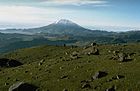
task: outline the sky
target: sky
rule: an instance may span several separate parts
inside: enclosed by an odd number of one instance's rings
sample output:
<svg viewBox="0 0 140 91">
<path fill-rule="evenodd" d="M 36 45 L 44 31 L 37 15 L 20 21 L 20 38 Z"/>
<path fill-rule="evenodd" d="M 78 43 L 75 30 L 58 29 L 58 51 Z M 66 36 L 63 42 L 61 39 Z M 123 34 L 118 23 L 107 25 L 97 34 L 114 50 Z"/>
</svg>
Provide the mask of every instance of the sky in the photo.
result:
<svg viewBox="0 0 140 91">
<path fill-rule="evenodd" d="M 140 0 L 0 0 L 0 27 L 1 29 L 10 28 L 32 28 L 36 27 L 45 26 L 61 19 L 67 19 L 72 21 L 84 27 L 91 29 L 100 29 L 110 31 L 120 31 L 139 30 L 140 28 Z"/>
</svg>

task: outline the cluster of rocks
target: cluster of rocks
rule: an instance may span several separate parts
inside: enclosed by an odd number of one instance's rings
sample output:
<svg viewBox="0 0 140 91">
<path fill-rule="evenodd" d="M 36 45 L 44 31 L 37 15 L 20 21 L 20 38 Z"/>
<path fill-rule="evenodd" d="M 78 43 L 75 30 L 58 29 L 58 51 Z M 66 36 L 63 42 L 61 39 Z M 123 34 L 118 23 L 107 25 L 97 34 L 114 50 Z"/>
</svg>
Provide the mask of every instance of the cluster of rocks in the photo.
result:
<svg viewBox="0 0 140 91">
<path fill-rule="evenodd" d="M 99 55 L 99 51 L 96 45 L 98 44 L 95 43 L 91 43 L 91 45 L 86 47 L 84 47 L 83 54 L 90 55 Z"/>
<path fill-rule="evenodd" d="M 0 58 L 0 67 L 16 67 L 24 64 L 22 64 L 22 63 L 16 60 L 4 58 Z"/>
<path fill-rule="evenodd" d="M 93 87 L 90 85 L 90 81 L 91 82 L 94 80 L 99 79 L 103 77 L 107 76 L 108 73 L 103 71 L 99 71 L 95 73 L 91 78 L 91 80 L 85 80 L 81 81 L 81 88 L 83 89 L 87 88 L 85 89 L 91 89 Z"/>
<path fill-rule="evenodd" d="M 79 53 L 76 51 L 74 51 L 71 55 L 70 53 L 70 58 L 73 59 L 78 59 L 79 57 Z"/>
<path fill-rule="evenodd" d="M 108 75 L 108 73 L 104 71 L 97 71 L 91 78 L 91 80 L 85 80 L 81 81 L 81 89 L 93 89 L 92 84 L 91 86 L 91 82 L 93 82 L 93 81 L 104 77 Z M 126 76 L 120 75 L 116 75 L 114 76 L 110 79 L 107 80 L 99 85 L 94 87 L 94 89 L 98 89 L 97 88 L 102 86 L 104 84 L 108 82 L 110 82 L 114 80 L 119 80 L 125 77 Z M 105 91 L 116 91 L 116 87 L 114 84 L 113 86 L 106 89 Z"/>
<path fill-rule="evenodd" d="M 131 55 L 130 54 L 117 51 L 113 51 L 113 56 L 109 59 L 118 60 L 120 62 L 126 62 L 132 60 L 131 57 Z"/>
</svg>

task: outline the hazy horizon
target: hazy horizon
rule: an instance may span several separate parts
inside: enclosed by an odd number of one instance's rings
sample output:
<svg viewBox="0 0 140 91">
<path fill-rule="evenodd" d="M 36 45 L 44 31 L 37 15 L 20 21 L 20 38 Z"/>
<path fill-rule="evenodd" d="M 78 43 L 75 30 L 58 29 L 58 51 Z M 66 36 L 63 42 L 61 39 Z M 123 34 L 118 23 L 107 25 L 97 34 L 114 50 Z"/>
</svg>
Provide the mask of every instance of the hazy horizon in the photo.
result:
<svg viewBox="0 0 140 91">
<path fill-rule="evenodd" d="M 67 19 L 72 21 L 82 26 L 83 27 L 91 29 L 100 29 L 108 31 L 122 31 L 139 30 L 140 28 L 140 17 L 139 19 L 140 13 L 140 7 L 139 5 L 140 1 L 138 0 L 116 0 L 118 1 L 110 0 L 29 0 L 31 1 L 25 0 L 20 1 L 18 0 L 0 0 L 0 29 L 13 28 L 32 28 L 44 26 L 48 25 L 58 20 L 63 19 Z"/>
</svg>

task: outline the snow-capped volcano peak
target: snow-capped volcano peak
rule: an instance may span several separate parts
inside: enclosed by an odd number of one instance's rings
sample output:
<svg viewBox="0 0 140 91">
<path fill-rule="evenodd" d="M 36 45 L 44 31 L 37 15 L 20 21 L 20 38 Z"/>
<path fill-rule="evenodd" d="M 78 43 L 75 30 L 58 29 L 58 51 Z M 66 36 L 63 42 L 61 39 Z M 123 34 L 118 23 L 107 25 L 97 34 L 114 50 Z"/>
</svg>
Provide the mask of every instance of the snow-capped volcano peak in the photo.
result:
<svg viewBox="0 0 140 91">
<path fill-rule="evenodd" d="M 62 19 L 56 22 L 55 23 L 55 24 L 59 24 L 70 25 L 75 25 L 75 23 L 69 20 L 65 19 Z"/>
</svg>

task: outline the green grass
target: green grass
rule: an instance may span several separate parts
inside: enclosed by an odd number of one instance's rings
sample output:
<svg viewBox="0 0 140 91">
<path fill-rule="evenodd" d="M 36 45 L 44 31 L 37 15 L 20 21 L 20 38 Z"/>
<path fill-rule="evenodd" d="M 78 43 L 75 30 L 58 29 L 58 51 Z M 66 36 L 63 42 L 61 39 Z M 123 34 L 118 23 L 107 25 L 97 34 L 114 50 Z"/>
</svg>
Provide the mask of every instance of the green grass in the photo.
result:
<svg viewBox="0 0 140 91">
<path fill-rule="evenodd" d="M 18 67 L 12 68 L 1 68 L 0 75 L 0 91 L 7 91 L 10 86 L 16 82 L 21 81 L 27 82 L 35 85 L 38 86 L 40 91 L 63 91 L 63 89 L 67 89 L 69 91 L 104 91 L 108 88 L 113 86 L 114 84 L 116 87 L 116 91 L 140 91 L 140 44 L 128 44 L 124 45 L 99 45 L 98 48 L 100 52 L 100 55 L 80 55 L 80 59 L 70 60 L 70 54 L 75 51 L 78 51 L 80 54 L 84 49 L 80 47 L 76 48 L 57 46 L 41 46 L 37 47 L 18 50 L 14 52 L 5 54 L 3 57 L 10 58 L 18 60 L 23 63 L 25 64 L 23 65 Z M 132 60 L 132 61 L 125 62 L 121 63 L 116 60 L 109 59 L 112 57 L 113 53 L 111 53 L 115 50 L 118 50 L 127 53 L 135 53 L 137 54 L 131 56 Z M 99 79 L 94 80 L 90 82 L 91 88 L 83 89 L 81 87 L 81 81 L 86 80 L 91 80 L 91 77 L 98 71 L 104 71 L 108 73 L 108 75 Z M 110 82 L 105 82 L 111 78 L 116 75 L 121 75 L 126 76 L 123 78 L 118 80 L 114 80 Z M 39 65 L 39 63 L 43 58 L 46 61 L 41 65 Z M 63 76 L 67 76 L 66 78 L 62 79 L 60 78 Z M 9 85 L 5 85 L 5 83 L 9 83 Z M 67 52 L 68 54 L 65 53 Z"/>
</svg>

